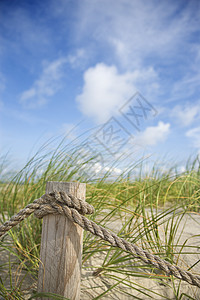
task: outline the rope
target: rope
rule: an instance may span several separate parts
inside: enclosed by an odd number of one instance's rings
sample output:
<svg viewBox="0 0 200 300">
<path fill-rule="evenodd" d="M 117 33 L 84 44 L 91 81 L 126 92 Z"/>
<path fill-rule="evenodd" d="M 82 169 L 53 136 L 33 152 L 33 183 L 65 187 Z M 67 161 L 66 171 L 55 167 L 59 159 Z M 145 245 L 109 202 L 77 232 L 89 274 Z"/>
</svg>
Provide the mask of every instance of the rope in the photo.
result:
<svg viewBox="0 0 200 300">
<path fill-rule="evenodd" d="M 107 230 L 103 227 L 88 219 L 83 215 L 87 214 L 91 214 L 94 212 L 94 208 L 86 202 L 71 195 L 64 192 L 52 192 L 44 195 L 40 198 L 35 200 L 30 204 L 28 205 L 17 214 L 11 218 L 11 219 L 0 226 L 0 237 L 23 220 L 33 213 L 36 217 L 40 219 L 49 214 L 61 214 L 67 217 L 73 222 L 77 224 L 85 230 L 88 231 L 106 241 L 110 243 L 112 246 L 121 248 L 122 250 L 130 252 L 133 256 L 138 258 L 147 264 L 149 264 L 163 271 L 168 275 L 172 275 L 179 279 L 187 282 L 200 288 L 200 276 L 195 275 L 188 271 L 182 270 L 180 267 L 173 265 L 157 256 L 156 256 L 121 238 L 112 232 Z"/>
</svg>

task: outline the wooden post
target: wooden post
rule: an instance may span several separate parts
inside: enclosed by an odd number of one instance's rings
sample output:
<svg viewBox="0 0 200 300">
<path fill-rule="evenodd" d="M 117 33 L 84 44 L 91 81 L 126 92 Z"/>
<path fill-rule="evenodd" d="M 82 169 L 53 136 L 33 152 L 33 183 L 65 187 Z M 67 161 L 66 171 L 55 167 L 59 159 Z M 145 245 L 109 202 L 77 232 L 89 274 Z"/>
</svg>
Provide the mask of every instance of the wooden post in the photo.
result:
<svg viewBox="0 0 200 300">
<path fill-rule="evenodd" d="M 83 230 L 78 226 L 65 217 L 61 215 L 46 215 L 43 219 L 41 244 L 39 272 L 38 279 L 38 292 L 49 292 L 58 294 L 72 300 L 80 300 L 81 269 L 82 248 Z M 46 193 L 54 191 L 63 191 L 71 194 L 83 200 L 85 200 L 86 185 L 84 183 L 70 182 L 47 182 Z"/>
</svg>

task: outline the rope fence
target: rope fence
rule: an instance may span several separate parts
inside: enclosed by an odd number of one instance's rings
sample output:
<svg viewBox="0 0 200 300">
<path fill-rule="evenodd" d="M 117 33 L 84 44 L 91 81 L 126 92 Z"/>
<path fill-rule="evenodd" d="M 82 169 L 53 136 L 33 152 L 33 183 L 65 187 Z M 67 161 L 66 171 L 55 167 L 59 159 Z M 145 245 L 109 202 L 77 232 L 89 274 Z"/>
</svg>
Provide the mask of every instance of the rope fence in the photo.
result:
<svg viewBox="0 0 200 300">
<path fill-rule="evenodd" d="M 200 288 L 200 276 L 195 275 L 188 271 L 186 271 L 175 265 L 173 265 L 157 256 L 150 253 L 118 236 L 110 231 L 90 220 L 85 217 L 86 214 L 91 214 L 94 212 L 94 208 L 86 202 L 76 197 L 61 191 L 61 192 L 55 191 L 44 195 L 38 199 L 34 200 L 33 203 L 29 204 L 15 215 L 11 217 L 11 219 L 0 226 L 0 237 L 4 235 L 8 231 L 29 216 L 34 213 L 35 217 L 40 219 L 49 214 L 58 215 L 63 215 L 73 222 L 77 224 L 85 230 L 97 236 L 111 244 L 112 246 L 120 248 L 125 251 L 129 252 L 136 258 L 140 258 L 143 262 L 163 271 L 168 275 L 172 275 L 179 279 L 180 279 Z"/>
</svg>

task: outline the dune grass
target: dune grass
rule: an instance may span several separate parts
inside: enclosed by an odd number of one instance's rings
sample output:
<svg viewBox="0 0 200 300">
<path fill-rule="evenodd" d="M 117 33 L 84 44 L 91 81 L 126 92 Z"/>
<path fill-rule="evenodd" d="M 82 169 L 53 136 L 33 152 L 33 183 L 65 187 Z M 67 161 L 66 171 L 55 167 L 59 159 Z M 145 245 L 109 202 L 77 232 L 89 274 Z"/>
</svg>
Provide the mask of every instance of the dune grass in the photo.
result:
<svg viewBox="0 0 200 300">
<path fill-rule="evenodd" d="M 141 171 L 137 177 L 129 178 L 130 170 L 111 180 L 110 172 L 103 173 L 93 181 L 87 174 L 79 172 L 96 158 L 86 158 L 80 162 L 78 154 L 77 147 L 68 148 L 61 143 L 55 150 L 47 152 L 47 144 L 39 150 L 19 173 L 5 183 L 1 183 L 0 192 L 1 222 L 5 222 L 15 213 L 37 198 L 44 194 L 47 181 L 78 181 L 87 183 L 87 201 L 95 207 L 95 212 L 90 218 L 99 224 L 114 231 L 121 237 L 144 248 L 149 251 L 174 264 L 181 263 L 182 255 L 197 255 L 200 248 L 200 243 L 192 245 L 192 236 L 183 242 L 181 236 L 184 231 L 183 220 L 186 215 L 192 218 L 193 213 L 199 214 L 200 208 L 200 163 L 198 157 L 187 164 L 185 173 L 178 174 L 175 168 L 167 173 L 158 171 L 155 167 L 146 177 Z M 82 257 L 83 261 L 82 295 L 87 299 L 109 299 L 113 295 L 120 295 L 121 299 L 139 299 L 195 299 L 197 291 L 195 287 L 190 287 L 190 294 L 182 290 L 182 286 L 179 280 L 167 276 L 162 272 L 132 257 L 132 255 L 114 247 L 84 231 L 83 253 Z M 42 222 L 31 216 L 0 239 L 0 296 L 4 299 L 32 299 L 37 297 L 36 290 L 39 259 Z M 192 271 L 200 264 L 198 260 L 186 267 L 183 263 L 183 267 Z M 161 290 L 163 286 L 170 291 L 166 297 Z M 89 289 L 87 281 L 94 279 L 93 286 Z M 150 288 L 147 282 L 154 282 L 154 289 Z M 48 298 L 63 299 L 62 297 L 52 295 Z M 27 292 L 27 281 L 29 287 Z"/>
</svg>

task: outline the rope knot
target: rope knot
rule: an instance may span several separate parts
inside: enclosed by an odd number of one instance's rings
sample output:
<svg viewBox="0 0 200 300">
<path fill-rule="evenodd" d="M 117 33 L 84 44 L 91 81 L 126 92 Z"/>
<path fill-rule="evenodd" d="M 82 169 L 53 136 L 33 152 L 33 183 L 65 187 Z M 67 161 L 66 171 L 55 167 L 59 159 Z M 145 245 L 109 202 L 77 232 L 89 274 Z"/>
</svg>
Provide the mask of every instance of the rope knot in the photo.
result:
<svg viewBox="0 0 200 300">
<path fill-rule="evenodd" d="M 24 208 L 17 214 L 11 217 L 11 219 L 0 226 L 0 237 L 23 220 L 29 216 L 34 212 L 34 213 L 37 218 L 41 218 L 48 214 L 62 214 L 68 218 L 73 222 L 77 224 L 82 228 L 88 231 L 104 240 L 109 242 L 112 246 L 121 248 L 122 250 L 130 252 L 135 257 L 139 258 L 145 263 L 153 265 L 154 267 L 164 271 L 168 275 L 173 275 L 177 278 L 185 281 L 192 285 L 200 287 L 200 276 L 192 274 L 191 272 L 183 270 L 179 267 L 175 265 L 173 265 L 157 256 L 154 255 L 123 239 L 119 237 L 115 234 L 107 230 L 103 227 L 88 219 L 83 214 L 91 214 L 94 212 L 94 208 L 86 202 L 71 195 L 64 192 L 52 192 L 44 195 L 40 198 L 29 204 Z"/>
<path fill-rule="evenodd" d="M 40 219 L 49 214 L 54 214 L 54 215 L 58 214 L 69 215 L 70 211 L 77 211 L 80 215 L 90 214 L 94 213 L 94 207 L 86 202 L 62 191 L 60 192 L 55 191 L 47 194 L 45 194 L 40 198 L 33 202 L 39 204 L 39 206 L 34 212 L 35 217 L 39 218 Z"/>
</svg>

